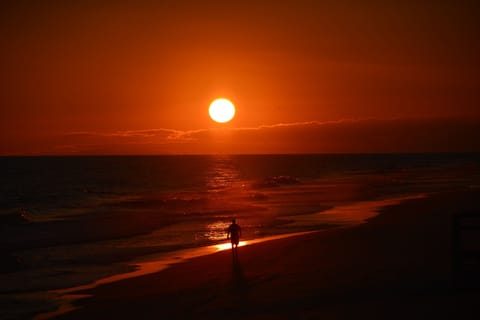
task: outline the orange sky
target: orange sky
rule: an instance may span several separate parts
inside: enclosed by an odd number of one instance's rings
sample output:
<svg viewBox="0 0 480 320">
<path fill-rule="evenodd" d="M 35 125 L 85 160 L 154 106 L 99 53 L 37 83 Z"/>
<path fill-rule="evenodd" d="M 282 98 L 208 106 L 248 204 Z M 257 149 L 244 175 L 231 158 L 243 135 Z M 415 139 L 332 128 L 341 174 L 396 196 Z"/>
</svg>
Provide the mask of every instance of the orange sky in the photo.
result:
<svg viewBox="0 0 480 320">
<path fill-rule="evenodd" d="M 106 154 L 235 153 L 480 151 L 480 60 L 480 10 L 474 1 L 400 1 L 396 4 L 383 1 L 148 1 L 87 1 L 77 4 L 48 1 L 17 1 L 0 5 L 1 72 L 0 77 L 0 155 L 33 154 Z M 219 96 L 230 98 L 237 106 L 237 118 L 225 125 L 214 124 L 207 115 L 209 102 Z"/>
</svg>

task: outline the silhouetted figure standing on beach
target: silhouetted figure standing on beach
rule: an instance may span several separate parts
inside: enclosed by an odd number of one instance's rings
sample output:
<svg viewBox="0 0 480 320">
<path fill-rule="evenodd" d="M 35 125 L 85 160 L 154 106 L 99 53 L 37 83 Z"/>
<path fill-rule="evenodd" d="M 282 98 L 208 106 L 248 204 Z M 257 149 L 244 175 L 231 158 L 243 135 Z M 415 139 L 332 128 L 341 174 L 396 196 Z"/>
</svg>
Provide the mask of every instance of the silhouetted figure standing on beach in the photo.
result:
<svg viewBox="0 0 480 320">
<path fill-rule="evenodd" d="M 235 255 L 239 242 L 239 241 L 241 234 L 241 229 L 239 225 L 237 224 L 235 219 L 232 219 L 232 223 L 229 227 L 227 231 L 227 239 L 231 239 L 232 249 L 232 250 Z"/>
</svg>

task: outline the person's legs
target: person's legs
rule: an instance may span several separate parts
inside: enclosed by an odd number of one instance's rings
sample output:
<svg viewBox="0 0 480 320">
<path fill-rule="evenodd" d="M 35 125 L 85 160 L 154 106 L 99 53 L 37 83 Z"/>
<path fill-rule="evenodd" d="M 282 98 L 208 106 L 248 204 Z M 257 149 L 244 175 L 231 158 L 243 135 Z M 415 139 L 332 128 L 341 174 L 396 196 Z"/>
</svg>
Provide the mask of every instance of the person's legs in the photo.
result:
<svg viewBox="0 0 480 320">
<path fill-rule="evenodd" d="M 235 258 L 237 255 L 238 241 L 233 240 L 231 243 L 232 245 L 232 256 Z"/>
<path fill-rule="evenodd" d="M 238 250 L 237 252 L 238 244 L 239 243 L 235 243 L 234 245 L 233 252 L 232 251 L 234 259 L 236 260 L 238 255 Z"/>
</svg>

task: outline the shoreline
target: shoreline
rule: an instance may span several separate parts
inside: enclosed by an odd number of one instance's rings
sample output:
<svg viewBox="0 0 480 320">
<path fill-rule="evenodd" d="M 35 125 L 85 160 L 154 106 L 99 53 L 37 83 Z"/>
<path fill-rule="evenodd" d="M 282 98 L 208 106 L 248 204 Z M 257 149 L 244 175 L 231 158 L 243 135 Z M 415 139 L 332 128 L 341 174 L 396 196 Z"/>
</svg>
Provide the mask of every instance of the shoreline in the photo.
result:
<svg viewBox="0 0 480 320">
<path fill-rule="evenodd" d="M 73 304 L 82 299 L 94 296 L 90 294 L 74 294 L 77 292 L 89 291 L 99 286 L 125 280 L 149 275 L 160 272 L 177 264 L 182 263 L 186 263 L 193 259 L 218 253 L 222 251 L 228 251 L 230 248 L 230 243 L 221 243 L 221 244 L 175 251 L 163 254 L 160 260 L 153 258 L 159 254 L 155 254 L 142 257 L 128 264 L 131 266 L 135 266 L 136 270 L 105 277 L 91 283 L 58 290 L 50 290 L 46 293 L 54 297 L 49 299 L 55 301 L 59 307 L 57 310 L 41 313 L 34 316 L 33 320 L 43 320 L 48 319 L 71 312 L 77 309 Z M 305 235 L 310 233 L 321 232 L 323 230 L 309 231 L 278 235 L 239 242 L 239 247 L 251 245 L 293 237 Z"/>
<path fill-rule="evenodd" d="M 37 314 L 34 319 L 39 320 L 47 319 L 69 313 L 77 309 L 75 303 L 80 300 L 87 298 L 91 298 L 92 294 L 79 294 L 79 292 L 90 292 L 98 286 L 133 278 L 146 276 L 163 271 L 168 268 L 175 268 L 175 265 L 181 263 L 188 263 L 193 259 L 214 254 L 229 248 L 229 243 L 216 245 L 204 247 L 187 249 L 168 253 L 148 255 L 132 261 L 129 265 L 138 267 L 134 271 L 125 273 L 118 274 L 105 278 L 100 279 L 92 283 L 59 290 L 52 290 L 48 293 L 54 296 L 53 300 L 59 309 L 53 311 Z M 335 227 L 325 229 L 332 230 L 354 227 L 381 213 L 383 209 L 390 206 L 399 205 L 403 202 L 428 197 L 424 194 L 418 194 L 409 196 L 391 198 L 379 200 L 361 201 L 351 204 L 337 207 L 317 214 L 309 215 L 311 218 L 317 215 L 326 214 L 334 216 L 336 214 L 352 218 L 350 220 L 346 218 L 342 219 L 346 224 Z M 248 245 L 248 246 L 281 239 L 306 235 L 312 233 L 322 232 L 326 230 L 315 230 L 288 234 L 284 234 L 251 240 L 244 241 L 243 246 Z M 353 218 L 351 212 L 360 212 L 359 217 Z"/>
<path fill-rule="evenodd" d="M 362 317 L 385 318 L 427 318 L 433 316 L 440 319 L 467 318 L 480 314 L 476 305 L 480 295 L 478 291 L 471 294 L 457 293 L 451 286 L 450 225 L 452 214 L 465 210 L 480 210 L 480 189 L 436 194 L 426 198 L 412 200 L 383 209 L 381 213 L 367 223 L 348 228 L 336 229 L 242 247 L 237 262 L 233 262 L 229 252 L 224 251 L 190 260 L 157 273 L 100 286 L 84 293 L 93 294 L 90 298 L 80 301 L 81 308 L 59 316 L 60 319 L 82 319 L 96 317 L 130 317 L 223 318 L 234 313 L 234 318 L 312 318 L 345 319 Z"/>
</svg>

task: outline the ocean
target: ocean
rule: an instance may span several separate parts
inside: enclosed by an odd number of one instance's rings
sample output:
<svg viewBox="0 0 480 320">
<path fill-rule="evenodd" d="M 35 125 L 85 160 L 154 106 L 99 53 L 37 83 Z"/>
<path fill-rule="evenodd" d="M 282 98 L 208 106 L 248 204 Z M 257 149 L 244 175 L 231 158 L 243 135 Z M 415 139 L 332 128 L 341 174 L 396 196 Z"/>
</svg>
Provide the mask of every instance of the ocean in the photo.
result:
<svg viewBox="0 0 480 320">
<path fill-rule="evenodd" d="M 10 307 L 15 295 L 66 288 L 89 283 L 115 274 L 130 271 L 134 268 L 129 262 L 140 257 L 224 243 L 226 239 L 226 230 L 232 218 L 236 218 L 242 229 L 242 239 L 251 240 L 291 233 L 317 230 L 361 223 L 379 213 L 382 205 L 393 205 L 406 199 L 443 191 L 478 187 L 480 179 L 480 153 L 459 154 L 343 154 L 309 155 L 209 155 L 123 156 L 33 157 L 0 157 L 0 254 L 1 258 L 0 295 Z M 361 211 L 354 204 L 368 204 Z"/>
</svg>

